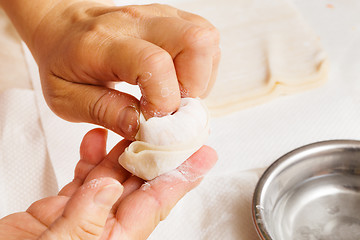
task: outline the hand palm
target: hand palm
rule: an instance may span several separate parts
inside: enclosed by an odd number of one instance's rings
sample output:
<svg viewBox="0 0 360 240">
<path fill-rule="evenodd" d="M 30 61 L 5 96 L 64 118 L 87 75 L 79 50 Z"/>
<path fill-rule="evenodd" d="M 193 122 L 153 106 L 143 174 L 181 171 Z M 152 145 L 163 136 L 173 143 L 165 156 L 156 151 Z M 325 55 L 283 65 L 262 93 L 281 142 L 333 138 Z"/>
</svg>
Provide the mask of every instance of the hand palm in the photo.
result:
<svg viewBox="0 0 360 240">
<path fill-rule="evenodd" d="M 40 200 L 32 204 L 27 211 L 10 215 L 0 220 L 0 239 L 37 239 L 53 225 L 63 214 L 69 200 L 83 185 L 100 178 L 111 177 L 120 182 L 124 188 L 122 195 L 113 206 L 107 218 L 105 226 L 99 226 L 88 221 L 84 227 L 79 226 L 81 234 L 89 235 L 85 239 L 146 239 L 161 220 L 165 218 L 172 208 L 181 197 L 197 185 L 201 180 L 203 175 L 212 167 L 216 160 L 216 154 L 207 147 L 201 149 L 174 172 L 157 178 L 144 185 L 144 181 L 132 175 L 120 166 L 117 161 L 118 157 L 128 145 L 128 141 L 122 141 L 115 146 L 110 153 L 106 155 L 106 135 L 104 130 L 98 129 L 92 131 L 85 136 L 80 149 L 81 159 L 76 167 L 74 180 L 63 188 L 58 195 Z"/>
</svg>

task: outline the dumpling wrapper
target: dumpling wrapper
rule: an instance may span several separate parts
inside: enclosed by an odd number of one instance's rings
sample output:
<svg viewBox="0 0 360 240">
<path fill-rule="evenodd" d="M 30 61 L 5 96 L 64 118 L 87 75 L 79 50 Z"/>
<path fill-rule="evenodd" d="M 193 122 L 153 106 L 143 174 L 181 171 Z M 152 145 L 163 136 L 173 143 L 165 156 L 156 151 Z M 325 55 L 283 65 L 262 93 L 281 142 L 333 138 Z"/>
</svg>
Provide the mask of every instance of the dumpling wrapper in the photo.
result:
<svg viewBox="0 0 360 240">
<path fill-rule="evenodd" d="M 204 144 L 209 135 L 209 115 L 204 105 L 198 99 L 186 98 L 181 99 L 181 105 L 178 111 L 171 115 L 159 118 L 155 117 L 151 118 L 146 121 L 142 116 L 140 120 L 140 128 L 135 141 L 130 144 L 119 158 L 119 163 L 127 170 L 133 174 L 145 180 L 150 180 L 162 174 L 170 171 L 178 167 Z"/>
<path fill-rule="evenodd" d="M 217 6 L 217 11 L 211 11 L 212 15 L 207 16 L 207 12 L 198 11 L 210 20 L 214 19 L 213 24 L 219 29 L 221 36 L 222 59 L 219 70 L 218 78 L 211 93 L 205 101 L 212 116 L 220 116 L 262 103 L 280 95 L 290 94 L 321 85 L 327 79 L 327 57 L 322 48 L 318 37 L 304 20 L 293 4 L 285 0 L 230 0 L 224 4 L 218 4 L 217 0 L 204 0 L 204 4 Z M 214 16 L 214 13 L 221 16 Z"/>
</svg>

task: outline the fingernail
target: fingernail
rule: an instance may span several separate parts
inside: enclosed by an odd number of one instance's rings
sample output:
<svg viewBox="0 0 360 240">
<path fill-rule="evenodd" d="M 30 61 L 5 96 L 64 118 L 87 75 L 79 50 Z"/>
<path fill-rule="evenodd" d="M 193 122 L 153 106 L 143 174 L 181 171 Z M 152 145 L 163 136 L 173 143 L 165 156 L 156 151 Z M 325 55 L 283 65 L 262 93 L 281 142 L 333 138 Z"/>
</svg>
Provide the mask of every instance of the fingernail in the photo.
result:
<svg viewBox="0 0 360 240">
<path fill-rule="evenodd" d="M 103 206 L 112 207 L 112 206 L 118 199 L 121 195 L 122 191 L 121 191 L 123 187 L 122 186 L 120 183 L 114 183 L 112 184 L 103 186 L 96 194 L 94 198 L 94 202 L 98 205 Z"/>
<path fill-rule="evenodd" d="M 129 107 L 124 108 L 120 114 L 118 119 L 118 123 L 121 131 L 122 131 L 124 137 L 128 139 L 134 139 L 135 136 L 137 132 L 139 125 L 139 112 L 136 107 L 132 106 L 127 106 Z"/>
<path fill-rule="evenodd" d="M 138 84 L 144 82 L 148 81 L 152 76 L 152 73 L 150 72 L 144 72 L 139 78 L 138 80 Z"/>
</svg>

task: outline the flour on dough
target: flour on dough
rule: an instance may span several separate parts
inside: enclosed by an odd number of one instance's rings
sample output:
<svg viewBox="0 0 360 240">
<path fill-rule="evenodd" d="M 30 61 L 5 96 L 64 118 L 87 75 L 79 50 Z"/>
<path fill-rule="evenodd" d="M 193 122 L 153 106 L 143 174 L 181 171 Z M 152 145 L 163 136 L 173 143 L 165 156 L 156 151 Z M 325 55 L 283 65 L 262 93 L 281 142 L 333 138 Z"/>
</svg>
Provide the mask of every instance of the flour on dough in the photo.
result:
<svg viewBox="0 0 360 240">
<path fill-rule="evenodd" d="M 292 4 L 285 0 L 230 0 L 224 4 L 217 4 L 218 0 L 210 0 L 205 4 L 212 4 L 218 6 L 217 11 L 212 11 L 213 14 L 222 16 L 207 15 L 206 11 L 202 13 L 205 17 L 217 19 L 212 23 L 219 29 L 221 36 L 222 60 L 220 66 L 218 80 L 209 96 L 205 101 L 212 115 L 217 116 L 255 105 L 280 95 L 288 94 L 320 85 L 327 78 L 326 56 L 320 44 L 317 36 L 305 22 L 299 13 Z"/>
<path fill-rule="evenodd" d="M 179 166 L 202 146 L 208 137 L 209 133 L 209 117 L 206 109 L 200 100 L 191 98 L 182 98 L 179 110 L 173 114 L 163 117 L 154 117 L 147 120 L 141 115 L 139 131 L 136 136 L 136 141 L 132 142 L 129 146 L 119 158 L 119 163 L 130 172 L 139 177 L 146 180 L 150 180 L 164 173 L 171 171 Z"/>
</svg>

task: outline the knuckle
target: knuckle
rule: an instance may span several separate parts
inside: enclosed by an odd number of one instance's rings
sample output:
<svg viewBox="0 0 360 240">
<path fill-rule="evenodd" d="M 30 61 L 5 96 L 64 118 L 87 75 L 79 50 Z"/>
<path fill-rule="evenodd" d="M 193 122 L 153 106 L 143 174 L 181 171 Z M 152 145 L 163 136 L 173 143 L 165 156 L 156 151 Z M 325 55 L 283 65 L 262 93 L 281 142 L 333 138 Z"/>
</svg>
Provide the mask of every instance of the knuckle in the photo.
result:
<svg viewBox="0 0 360 240">
<path fill-rule="evenodd" d="M 153 3 L 146 5 L 152 9 L 152 10 L 157 11 L 155 10 L 160 11 L 170 11 L 174 9 L 174 8 L 167 4 Z"/>
<path fill-rule="evenodd" d="M 158 49 L 154 50 L 144 49 L 142 54 L 141 55 L 141 61 L 144 65 L 145 68 L 149 68 L 153 71 L 160 71 L 162 70 L 171 68 L 173 65 L 173 63 L 171 55 L 167 52 L 163 50 Z"/>
<path fill-rule="evenodd" d="M 147 11 L 151 12 L 152 17 L 157 16 L 164 16 L 164 13 L 167 12 L 163 10 L 165 10 L 165 5 L 157 3 L 154 3 L 146 5 L 147 9 Z"/>
<path fill-rule="evenodd" d="M 152 4 L 148 4 L 147 6 L 155 8 L 161 8 L 166 6 L 166 5 L 158 3 L 150 3 Z"/>
<path fill-rule="evenodd" d="M 104 227 L 97 224 L 93 222 L 89 221 L 81 221 L 74 229 L 72 232 L 72 239 L 90 240 L 94 240 L 98 239 L 101 234 L 102 234 L 103 230 Z"/>
<path fill-rule="evenodd" d="M 156 210 L 155 220 L 158 222 L 165 220 L 169 214 L 171 209 L 165 203 L 161 201 L 161 198 L 157 197 L 155 193 L 152 191 L 145 191 L 145 194 L 146 192 L 148 196 L 147 200 L 150 205 Z"/>
<path fill-rule="evenodd" d="M 70 47 L 68 53 L 74 60 L 82 62 L 89 62 L 89 60 L 94 60 L 98 58 L 105 48 L 103 47 L 112 42 L 111 40 L 117 36 L 109 34 L 107 27 L 102 23 L 98 21 L 94 21 L 88 24 L 83 31 L 75 37 L 75 39 L 70 43 Z M 89 55 L 93 55 L 93 59 L 91 58 L 89 59 Z"/>
<path fill-rule="evenodd" d="M 94 37 L 93 36 L 103 32 L 106 32 L 107 26 L 102 22 L 104 21 L 94 20 L 93 20 L 88 22 L 86 27 L 86 31 L 89 35 L 90 37 Z"/>
<path fill-rule="evenodd" d="M 96 41 L 96 32 L 92 30 L 90 30 L 83 32 L 79 37 L 78 35 L 77 41 L 70 45 L 70 48 L 68 52 L 70 58 L 75 59 L 73 60 L 77 62 L 80 63 L 86 62 L 86 61 L 88 57 L 89 49 L 91 49 L 91 43 Z"/>
<path fill-rule="evenodd" d="M 105 57 L 109 54 L 112 49 L 113 40 L 117 36 L 109 34 L 103 24 L 96 24 L 99 26 L 93 26 L 92 28 L 85 31 L 76 39 L 67 53 L 68 54 L 68 58 L 77 68 L 73 67 L 75 73 L 77 73 L 77 77 L 83 80 L 88 81 L 98 81 L 91 76 L 91 74 L 86 74 L 91 68 L 90 73 L 102 74 L 108 71 L 109 65 L 104 61 Z"/>
<path fill-rule="evenodd" d="M 124 6 L 119 9 L 119 12 L 123 13 L 134 18 L 139 18 L 143 15 L 142 14 L 140 10 L 140 7 L 134 6 Z"/>
<path fill-rule="evenodd" d="M 188 47 L 196 48 L 203 47 L 201 48 L 206 48 L 211 46 L 218 45 L 220 41 L 220 35 L 218 30 L 214 27 L 191 26 L 191 27 L 186 30 L 184 35 L 183 36 L 183 40 Z"/>
<path fill-rule="evenodd" d="M 105 127 L 107 126 L 103 125 L 106 123 L 106 117 L 108 114 L 107 102 L 109 102 L 109 99 L 111 95 L 111 92 L 104 92 L 100 97 L 91 102 L 90 102 L 88 111 L 89 113 L 90 119 L 96 124 L 102 125 Z"/>
<path fill-rule="evenodd" d="M 65 9 L 62 15 L 71 21 L 72 24 L 75 24 L 81 22 L 89 16 L 89 10 L 85 8 L 79 8 L 77 4 L 74 4 Z"/>
<path fill-rule="evenodd" d="M 86 166 L 86 162 L 82 160 L 80 160 L 77 165 L 74 171 L 74 175 L 75 177 L 74 182 L 76 178 L 81 177 L 86 177 L 87 174 L 89 169 L 89 166 Z"/>
<path fill-rule="evenodd" d="M 67 12 L 68 17 L 70 14 L 70 18 L 69 18 L 72 24 L 80 23 L 81 22 L 85 20 L 89 15 L 88 11 L 80 9 L 79 8 L 75 6 L 72 6 L 64 12 L 64 16 Z"/>
</svg>

